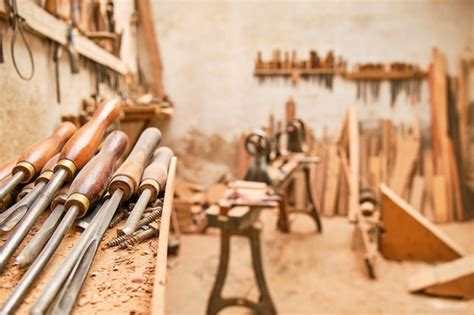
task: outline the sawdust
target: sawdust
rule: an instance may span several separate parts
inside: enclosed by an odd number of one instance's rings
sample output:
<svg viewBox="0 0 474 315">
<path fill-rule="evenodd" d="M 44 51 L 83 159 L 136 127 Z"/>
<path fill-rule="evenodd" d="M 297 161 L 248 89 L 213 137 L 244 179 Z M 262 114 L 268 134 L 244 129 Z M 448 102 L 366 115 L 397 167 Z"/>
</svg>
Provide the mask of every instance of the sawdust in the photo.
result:
<svg viewBox="0 0 474 315">
<path fill-rule="evenodd" d="M 151 239 L 136 245 L 131 249 L 123 250 L 116 248 L 105 249 L 102 242 L 73 312 L 75 314 L 148 314 L 150 308 L 156 259 L 156 240 Z M 78 230 L 70 230 L 65 239 L 36 282 L 34 288 L 27 296 L 24 302 L 18 310 L 18 314 L 26 314 L 57 268 L 67 254 L 80 234 Z M 15 266 L 13 258 L 1 278 L 0 287 L 0 303 L 4 303 L 20 279 L 24 271 Z M 115 237 L 115 229 L 109 229 L 103 240 L 108 240 Z M 43 222 L 46 216 L 42 216 L 39 222 Z M 36 224 L 34 230 L 38 230 L 39 224 Z M 31 239 L 33 232 L 27 238 Z M 7 235 L 1 239 L 6 239 Z"/>
</svg>

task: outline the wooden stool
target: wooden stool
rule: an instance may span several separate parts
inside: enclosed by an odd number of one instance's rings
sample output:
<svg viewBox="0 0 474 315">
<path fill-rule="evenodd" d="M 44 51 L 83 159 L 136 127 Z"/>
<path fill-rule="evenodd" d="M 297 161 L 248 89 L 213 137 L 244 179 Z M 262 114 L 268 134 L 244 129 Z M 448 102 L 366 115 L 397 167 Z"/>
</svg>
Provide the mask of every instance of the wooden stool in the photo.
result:
<svg viewBox="0 0 474 315">
<path fill-rule="evenodd" d="M 208 220 L 208 227 L 218 227 L 221 231 L 221 244 L 220 259 L 216 278 L 208 303 L 207 314 L 210 315 L 216 314 L 224 308 L 231 306 L 243 306 L 252 309 L 258 314 L 277 314 L 267 287 L 264 275 L 261 257 L 260 236 L 261 226 L 258 221 L 261 208 L 257 207 L 240 206 L 234 207 L 227 211 L 219 206 L 211 206 L 206 212 Z M 252 258 L 252 263 L 257 284 L 260 291 L 260 297 L 257 303 L 241 297 L 222 298 L 222 291 L 227 274 L 228 268 L 230 249 L 230 238 L 233 236 L 240 236 L 247 237 L 249 240 Z"/>
</svg>

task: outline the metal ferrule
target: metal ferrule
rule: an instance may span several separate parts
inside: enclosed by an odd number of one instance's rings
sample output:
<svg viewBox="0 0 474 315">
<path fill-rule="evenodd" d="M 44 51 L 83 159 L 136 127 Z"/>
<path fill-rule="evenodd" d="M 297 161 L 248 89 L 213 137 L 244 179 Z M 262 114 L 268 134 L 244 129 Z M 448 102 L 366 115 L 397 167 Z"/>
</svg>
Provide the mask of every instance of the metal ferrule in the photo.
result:
<svg viewBox="0 0 474 315">
<path fill-rule="evenodd" d="M 41 182 L 49 182 L 54 175 L 54 172 L 49 170 L 41 173 L 36 180 L 36 183 Z"/>
<path fill-rule="evenodd" d="M 70 209 L 71 207 L 75 206 L 79 209 L 77 218 L 83 217 L 86 214 L 88 209 L 89 209 L 90 203 L 88 198 L 84 195 L 80 193 L 72 193 L 68 198 L 65 203 L 64 207 L 66 211 Z"/>
<path fill-rule="evenodd" d="M 76 174 L 77 168 L 74 163 L 70 160 L 66 159 L 61 159 L 56 165 L 54 169 L 54 173 L 58 171 L 58 169 L 63 169 L 67 171 L 68 173 L 68 179 L 71 179 Z"/>
<path fill-rule="evenodd" d="M 19 161 L 13 169 L 11 174 L 14 174 L 18 172 L 23 172 L 24 176 L 21 182 L 19 183 L 28 183 L 35 176 L 36 172 L 34 166 L 30 163 L 26 161 Z"/>
<path fill-rule="evenodd" d="M 118 189 L 122 190 L 123 194 L 122 200 L 128 200 L 136 190 L 136 185 L 132 179 L 127 176 L 121 175 L 117 175 L 119 176 L 116 176 L 112 179 L 108 190 L 110 194 L 113 194 Z"/>
<path fill-rule="evenodd" d="M 151 191 L 151 194 L 150 201 L 154 201 L 158 196 L 158 195 L 161 190 L 161 188 L 159 184 L 156 180 L 149 178 L 148 179 L 144 179 L 141 183 L 139 189 L 140 194 L 144 192 L 143 191 L 147 189 Z"/>
</svg>

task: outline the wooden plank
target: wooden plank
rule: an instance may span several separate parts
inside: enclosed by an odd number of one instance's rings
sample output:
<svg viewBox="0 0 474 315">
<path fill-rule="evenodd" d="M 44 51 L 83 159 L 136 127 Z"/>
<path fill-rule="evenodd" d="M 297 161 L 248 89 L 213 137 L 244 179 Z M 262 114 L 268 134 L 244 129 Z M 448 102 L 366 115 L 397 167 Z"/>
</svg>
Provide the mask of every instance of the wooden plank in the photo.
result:
<svg viewBox="0 0 474 315">
<path fill-rule="evenodd" d="M 62 45 L 67 45 L 67 23 L 58 19 L 31 1 L 22 0 L 17 2 L 19 15 L 24 19 L 29 28 L 38 33 Z M 129 71 L 126 65 L 121 60 L 94 43 L 86 37 L 75 31 L 74 34 L 74 47 L 79 54 L 95 62 L 103 65 L 121 74 L 125 74 Z M 4 1 L 0 1 L 0 14 L 5 18 L 7 13 Z"/>
<path fill-rule="evenodd" d="M 154 280 L 151 307 L 151 314 L 164 315 L 165 313 L 165 290 L 167 281 L 166 272 L 168 267 L 167 264 L 168 240 L 171 216 L 171 212 L 173 211 L 173 204 L 176 172 L 177 158 L 173 157 L 170 162 L 168 174 L 168 179 L 166 183 L 165 193 L 165 197 L 162 210 L 162 214 L 160 226 L 160 230 Z"/>
<path fill-rule="evenodd" d="M 431 295 L 454 298 L 474 299 L 474 255 L 470 255 L 433 267 L 427 267 L 423 270 L 410 277 L 408 284 L 409 292 L 425 293 Z"/>
<path fill-rule="evenodd" d="M 162 98 L 166 95 L 163 86 L 162 71 L 163 69 L 157 36 L 154 29 L 154 25 L 152 15 L 153 11 L 149 0 L 136 0 L 139 16 L 139 27 L 144 38 L 146 50 L 146 53 L 149 65 L 148 69 L 151 73 L 153 77 L 152 90 L 157 97 Z"/>
<path fill-rule="evenodd" d="M 361 133 L 359 137 L 359 146 L 360 160 L 359 158 L 360 166 L 360 180 L 362 187 L 365 187 L 369 185 L 368 179 L 369 175 L 368 168 L 369 146 L 369 139 L 367 134 Z"/>
<path fill-rule="evenodd" d="M 291 98 L 286 102 L 285 107 L 285 115 L 286 123 L 296 118 L 296 104 L 292 98 Z"/>
<path fill-rule="evenodd" d="M 357 115 L 357 111 L 354 105 L 348 108 L 348 120 L 349 142 L 349 146 L 350 186 L 349 212 L 348 217 L 351 222 L 354 222 L 356 219 L 356 215 L 359 211 L 359 194 L 360 192 L 359 185 L 359 125 Z"/>
<path fill-rule="evenodd" d="M 343 169 L 348 167 L 347 164 L 347 157 L 344 163 L 341 158 L 339 158 L 340 162 L 339 182 L 337 196 L 337 215 L 347 215 L 349 206 L 348 201 L 349 203 L 349 182 L 348 169 L 344 170 Z M 346 165 L 342 164 L 346 163 Z"/>
<path fill-rule="evenodd" d="M 381 184 L 382 204 L 382 223 L 384 228 L 384 232 L 381 238 L 381 253 L 388 259 L 396 260 L 400 261 L 405 260 L 414 260 L 430 262 L 454 260 L 464 255 L 464 250 L 449 238 L 439 229 L 394 192 L 387 185 Z"/>
<path fill-rule="evenodd" d="M 466 168 L 469 164 L 469 149 L 468 126 L 469 121 L 468 106 L 469 106 L 468 101 L 469 72 L 469 70 L 466 61 L 461 59 L 460 64 L 459 81 L 457 109 L 459 117 L 459 132 L 461 151 L 461 157 L 462 165 Z"/>
<path fill-rule="evenodd" d="M 416 164 L 419 151 L 419 143 L 418 139 L 408 137 L 404 139 L 398 136 L 397 147 L 397 152 L 394 167 L 394 169 L 390 178 L 390 187 L 399 195 L 403 195 L 407 189 L 412 175 L 413 175 Z"/>
<path fill-rule="evenodd" d="M 326 173 L 326 185 L 324 193 L 324 201 L 323 214 L 327 216 L 333 216 L 336 212 L 336 204 L 337 200 L 338 184 L 340 168 L 340 159 L 339 161 L 337 146 L 333 144 L 331 144 L 328 151 L 328 161 Z"/>
<path fill-rule="evenodd" d="M 441 175 L 435 175 L 432 179 L 433 209 L 434 221 L 440 223 L 444 223 L 449 221 L 450 219 L 449 211 L 448 207 L 446 185 L 447 187 L 446 179 Z"/>
<path fill-rule="evenodd" d="M 452 187 L 451 192 L 453 193 L 453 197 L 456 211 L 456 220 L 460 221 L 464 220 L 464 208 L 462 194 L 462 190 L 459 171 L 455 151 L 453 145 L 453 143 L 450 138 L 448 141 L 448 156 L 450 168 L 450 172 L 451 182 L 449 186 Z"/>
<path fill-rule="evenodd" d="M 295 207 L 297 209 L 306 209 L 307 207 L 307 198 L 306 189 L 305 176 L 304 171 L 300 170 L 293 173 L 293 191 L 294 195 Z"/>
<path fill-rule="evenodd" d="M 433 164 L 432 149 L 425 149 L 423 152 L 423 173 L 425 180 L 425 204 L 424 202 L 425 207 L 423 212 L 426 216 L 432 220 L 434 219 L 433 208 L 432 180 L 433 176 Z"/>
<path fill-rule="evenodd" d="M 381 181 L 381 158 L 378 156 L 371 156 L 369 159 L 369 185 L 376 191 L 377 191 Z"/>
<path fill-rule="evenodd" d="M 325 143 L 318 143 L 318 156 L 321 158 L 321 162 L 315 165 L 315 170 L 313 178 L 313 187 L 315 187 L 315 196 L 320 207 L 324 207 L 324 193 L 326 180 L 325 176 L 327 161 L 327 147 Z"/>
<path fill-rule="evenodd" d="M 424 198 L 425 184 L 424 179 L 421 175 L 416 175 L 413 180 L 413 185 L 410 196 L 410 203 L 412 207 L 421 213 L 422 213 L 423 203 Z"/>
</svg>

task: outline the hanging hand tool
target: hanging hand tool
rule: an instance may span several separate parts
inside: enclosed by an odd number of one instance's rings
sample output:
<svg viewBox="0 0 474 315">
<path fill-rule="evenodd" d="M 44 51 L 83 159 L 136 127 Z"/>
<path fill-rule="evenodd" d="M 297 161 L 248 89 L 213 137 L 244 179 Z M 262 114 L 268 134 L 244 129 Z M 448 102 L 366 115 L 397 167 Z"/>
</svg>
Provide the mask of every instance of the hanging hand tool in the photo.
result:
<svg viewBox="0 0 474 315">
<path fill-rule="evenodd" d="M 61 98 L 60 79 L 60 62 L 62 55 L 62 50 L 63 52 L 62 46 L 58 43 L 55 42 L 53 48 L 53 58 L 55 74 L 56 84 L 56 98 L 58 103 L 61 103 Z"/>
<path fill-rule="evenodd" d="M 136 231 L 140 227 L 138 224 L 149 202 L 153 202 L 158 196 L 163 189 L 166 182 L 169 163 L 173 155 L 173 151 L 167 147 L 159 147 L 156 151 L 150 164 L 145 168 L 139 188 L 140 196 L 137 202 L 131 212 L 125 226 L 117 230 L 117 235 L 129 235 Z"/>
<path fill-rule="evenodd" d="M 88 248 L 95 247 L 94 243 L 99 243 L 104 231 L 106 230 L 116 210 L 121 202 L 129 199 L 136 192 L 144 169 L 154 149 L 161 140 L 161 132 L 156 128 L 147 128 L 141 135 L 133 149 L 125 161 L 115 173 L 109 185 L 108 191 L 111 197 L 101 209 L 96 217 L 86 230 L 81 238 L 77 243 L 63 262 L 40 296 L 31 310 L 29 314 L 44 314 L 53 301 L 73 269 L 74 265 L 80 261 L 80 256 L 87 252 L 91 253 L 89 257 L 92 260 L 96 252 L 87 250 Z M 63 220 L 66 221 L 69 214 L 69 210 Z M 54 234 L 49 242 L 53 241 Z"/>
<path fill-rule="evenodd" d="M 12 171 L 12 176 L 0 189 L 0 200 L 20 183 L 28 183 L 37 175 L 39 170 L 41 170 L 48 160 L 52 158 L 55 154 L 59 152 L 68 139 L 73 135 L 77 128 L 70 122 L 63 122 L 54 130 L 51 136 L 36 143 L 23 151 L 19 158 L 17 163 Z"/>
<path fill-rule="evenodd" d="M 4 232 L 11 231 L 22 218 L 29 208 L 37 198 L 54 174 L 53 170 L 57 162 L 58 162 L 59 154 L 54 156 L 45 164 L 39 177 L 36 179 L 34 188 L 23 198 L 0 215 L 0 230 Z"/>
<path fill-rule="evenodd" d="M 20 304 L 32 286 L 35 280 L 43 269 L 63 239 L 76 217 L 85 215 L 89 209 L 89 207 L 100 199 L 106 189 L 110 179 L 114 171 L 116 163 L 124 154 L 128 145 L 128 138 L 126 134 L 120 131 L 115 131 L 107 137 L 102 148 L 98 154 L 91 159 L 79 173 L 72 183 L 68 192 L 68 197 L 64 205 L 65 215 L 63 219 L 39 255 L 28 270 L 24 275 L 11 295 L 5 303 L 1 311 L 2 314 L 12 314 Z"/>
<path fill-rule="evenodd" d="M 48 206 L 54 195 L 62 186 L 67 179 L 72 179 L 78 170 L 82 168 L 93 155 L 101 142 L 107 127 L 120 115 L 120 106 L 117 100 L 113 99 L 104 102 L 98 109 L 90 121 L 80 128 L 63 147 L 57 164 L 55 168 L 55 174 L 30 208 L 27 214 L 20 223 L 16 229 L 0 250 L 0 273 L 4 269 L 8 261 L 25 237 L 39 216 Z"/>
<path fill-rule="evenodd" d="M 39 230 L 27 244 L 16 258 L 19 268 L 24 268 L 30 265 L 36 258 L 41 251 L 48 240 L 55 230 L 61 219 L 64 213 L 64 205 L 68 196 L 69 186 L 65 186 L 58 191 L 51 204 L 52 211 Z"/>
</svg>

